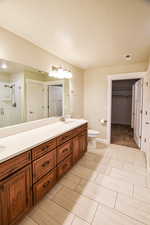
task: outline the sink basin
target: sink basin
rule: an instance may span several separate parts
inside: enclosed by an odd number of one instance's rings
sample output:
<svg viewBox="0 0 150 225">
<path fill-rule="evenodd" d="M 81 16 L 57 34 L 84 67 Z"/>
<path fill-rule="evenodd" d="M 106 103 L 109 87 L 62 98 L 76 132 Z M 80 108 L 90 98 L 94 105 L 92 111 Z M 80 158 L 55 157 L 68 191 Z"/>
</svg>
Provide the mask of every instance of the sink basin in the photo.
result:
<svg viewBox="0 0 150 225">
<path fill-rule="evenodd" d="M 67 124 L 70 123 L 72 123 L 76 120 L 72 119 L 67 119 L 63 122 Z"/>
</svg>

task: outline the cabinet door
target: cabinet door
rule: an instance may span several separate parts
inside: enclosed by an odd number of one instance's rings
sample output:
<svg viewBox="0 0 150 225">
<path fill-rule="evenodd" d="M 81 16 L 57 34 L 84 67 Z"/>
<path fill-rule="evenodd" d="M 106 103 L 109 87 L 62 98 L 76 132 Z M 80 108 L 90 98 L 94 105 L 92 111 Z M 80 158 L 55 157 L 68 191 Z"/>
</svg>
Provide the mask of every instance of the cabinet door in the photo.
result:
<svg viewBox="0 0 150 225">
<path fill-rule="evenodd" d="M 87 150 L 87 132 L 83 132 L 80 137 L 80 158 Z"/>
<path fill-rule="evenodd" d="M 73 140 L 73 164 L 75 164 L 78 160 L 80 157 L 80 136 L 76 136 Z"/>
<path fill-rule="evenodd" d="M 16 173 L 7 179 L 0 183 L 0 192 L 1 208 L 0 206 L 1 211 L 0 215 L 2 216 L 0 225 L 12 225 L 14 224 L 21 219 L 24 214 L 31 208 L 32 199 L 31 184 L 31 168 L 30 166 L 26 166 L 26 167 Z"/>
</svg>

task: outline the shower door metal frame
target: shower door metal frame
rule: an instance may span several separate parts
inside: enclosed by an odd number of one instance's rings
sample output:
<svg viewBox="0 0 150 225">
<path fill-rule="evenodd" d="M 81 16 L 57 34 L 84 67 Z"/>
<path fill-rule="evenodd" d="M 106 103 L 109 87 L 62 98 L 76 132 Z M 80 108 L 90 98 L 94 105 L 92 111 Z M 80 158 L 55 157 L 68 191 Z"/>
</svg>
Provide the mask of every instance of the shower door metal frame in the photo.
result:
<svg viewBox="0 0 150 225">
<path fill-rule="evenodd" d="M 62 93 L 63 91 L 62 96 L 62 116 L 64 116 L 64 96 L 65 98 L 64 93 L 64 81 L 62 80 L 58 81 L 52 81 L 46 82 L 46 84 L 48 87 L 47 93 L 48 93 L 47 103 L 48 107 L 48 118 L 49 116 L 49 86 L 63 85 L 62 86 Z"/>
</svg>

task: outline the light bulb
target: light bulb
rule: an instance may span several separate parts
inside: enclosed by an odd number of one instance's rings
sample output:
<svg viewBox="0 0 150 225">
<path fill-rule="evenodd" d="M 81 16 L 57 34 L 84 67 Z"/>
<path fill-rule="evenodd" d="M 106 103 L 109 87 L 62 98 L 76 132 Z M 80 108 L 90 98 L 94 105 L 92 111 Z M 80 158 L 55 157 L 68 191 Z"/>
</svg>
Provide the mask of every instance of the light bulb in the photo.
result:
<svg viewBox="0 0 150 225">
<path fill-rule="evenodd" d="M 3 69 L 7 69 L 7 65 L 6 64 L 2 64 L 1 67 Z"/>
<path fill-rule="evenodd" d="M 60 67 L 58 68 L 54 67 L 56 68 L 53 67 L 51 71 L 49 72 L 49 76 L 52 77 L 54 77 L 60 79 L 66 79 L 64 78 L 68 79 L 72 78 L 72 73 L 71 72 Z"/>
</svg>

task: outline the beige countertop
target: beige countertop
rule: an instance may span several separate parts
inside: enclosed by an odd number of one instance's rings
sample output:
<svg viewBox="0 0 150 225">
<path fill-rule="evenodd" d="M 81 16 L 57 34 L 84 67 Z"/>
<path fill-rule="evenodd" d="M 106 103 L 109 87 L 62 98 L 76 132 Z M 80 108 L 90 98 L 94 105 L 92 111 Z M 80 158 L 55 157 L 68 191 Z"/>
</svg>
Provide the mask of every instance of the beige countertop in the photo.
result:
<svg viewBox="0 0 150 225">
<path fill-rule="evenodd" d="M 71 119 L 65 122 L 59 121 L 52 124 L 47 125 L 37 128 L 25 132 L 21 132 L 17 134 L 6 137 L 0 139 L 0 163 L 1 163 L 9 159 L 29 150 L 36 146 L 54 138 L 68 131 L 87 123 L 87 121 L 82 119 Z"/>
</svg>

